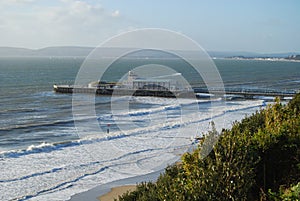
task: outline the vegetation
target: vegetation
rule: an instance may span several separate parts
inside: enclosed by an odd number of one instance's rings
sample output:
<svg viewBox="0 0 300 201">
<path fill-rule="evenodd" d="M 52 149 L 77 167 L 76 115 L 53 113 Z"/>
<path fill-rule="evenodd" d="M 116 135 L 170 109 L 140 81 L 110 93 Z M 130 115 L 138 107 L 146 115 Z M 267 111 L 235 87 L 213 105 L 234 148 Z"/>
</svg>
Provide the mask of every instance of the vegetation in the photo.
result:
<svg viewBox="0 0 300 201">
<path fill-rule="evenodd" d="M 180 201 L 187 200 L 292 200 L 300 200 L 300 93 L 286 105 L 282 105 L 278 100 L 276 104 L 245 118 L 240 122 L 235 122 L 231 130 L 223 130 L 216 144 L 213 149 L 206 157 L 202 157 L 207 148 L 207 142 L 212 142 L 217 138 L 217 133 L 214 129 L 205 136 L 207 140 L 200 142 L 199 147 L 191 153 L 185 153 L 182 157 L 182 163 L 178 165 L 169 166 L 156 182 L 143 183 L 138 185 L 137 190 L 119 197 L 119 201 L 141 201 L 176 200 Z"/>
<path fill-rule="evenodd" d="M 269 193 L 272 198 L 272 200 L 279 201 L 283 200 L 286 201 L 299 201 L 300 199 L 300 181 L 298 184 L 289 188 L 285 189 L 280 189 L 279 193 L 273 193 L 270 191 Z"/>
</svg>

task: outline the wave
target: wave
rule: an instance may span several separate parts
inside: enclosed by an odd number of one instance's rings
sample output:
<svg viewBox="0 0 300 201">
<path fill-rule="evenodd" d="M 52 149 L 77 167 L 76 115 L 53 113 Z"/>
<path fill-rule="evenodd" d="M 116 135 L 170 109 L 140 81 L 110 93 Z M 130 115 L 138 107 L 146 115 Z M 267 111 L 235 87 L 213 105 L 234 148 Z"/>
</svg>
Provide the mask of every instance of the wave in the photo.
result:
<svg viewBox="0 0 300 201">
<path fill-rule="evenodd" d="M 180 103 L 169 105 L 165 105 L 155 108 L 148 109 L 144 109 L 127 112 L 122 112 L 118 114 L 115 114 L 114 117 L 121 118 L 119 117 L 123 117 L 127 118 L 128 116 L 131 117 L 137 117 L 146 116 L 152 114 L 156 114 L 162 112 L 174 110 L 178 110 L 182 108 L 198 104 L 204 104 L 214 102 L 219 102 L 223 100 L 220 98 L 216 98 L 218 99 L 210 100 L 186 100 L 182 103 L 178 102 Z M 103 118 L 104 117 L 98 117 L 99 120 Z"/>
<path fill-rule="evenodd" d="M 189 147 L 193 146 L 194 141 L 185 141 L 185 143 L 178 145 L 163 147 L 148 147 L 142 146 L 141 149 L 122 152 L 123 154 L 105 158 L 101 158 L 90 161 L 82 161 L 78 163 L 72 163 L 65 165 L 60 165 L 60 163 L 54 163 L 58 165 L 48 167 L 44 169 L 37 169 L 33 171 L 27 171 L 22 175 L 15 175 L 13 174 L 9 177 L 0 179 L 0 184 L 8 185 L 16 183 L 20 186 L 25 182 L 32 181 L 39 181 L 40 179 L 57 177 L 66 173 L 73 172 L 77 174 L 73 174 L 57 182 L 51 181 L 47 182 L 49 185 L 40 186 L 36 186 L 35 190 L 30 192 L 29 191 L 18 194 L 20 195 L 12 194 L 3 195 L 14 200 L 26 200 L 35 199 L 42 195 L 49 194 L 71 188 L 79 182 L 83 181 L 93 175 L 102 174 L 105 170 L 114 175 L 114 179 L 122 177 L 120 170 L 124 169 L 124 166 L 136 166 L 141 169 L 147 166 L 147 160 L 151 158 L 152 155 L 157 157 L 157 153 L 174 153 L 174 150 L 181 147 L 185 150 Z M 15 150 L 3 152 L 0 153 L 0 162 L 6 160 L 11 161 L 10 157 L 16 158 L 31 154 L 40 154 L 52 152 L 60 150 L 64 150 L 63 153 L 69 153 L 70 150 L 80 151 L 91 147 L 98 146 L 97 142 L 107 141 L 116 140 L 124 138 L 131 137 L 139 139 L 159 137 L 153 141 L 158 141 L 161 137 L 174 138 L 173 136 L 156 136 L 148 135 L 149 133 L 162 131 L 176 129 L 182 126 L 186 126 L 213 118 L 218 117 L 230 112 L 246 110 L 250 108 L 255 108 L 262 105 L 264 101 L 251 101 L 239 102 L 218 107 L 216 112 L 212 116 L 208 113 L 200 118 L 189 118 L 183 121 L 173 121 L 151 126 L 146 128 L 142 128 L 130 130 L 127 134 L 120 132 L 114 132 L 109 136 L 88 136 L 78 140 L 61 142 L 59 143 L 44 143 L 37 145 L 32 145 L 23 150 Z M 76 146 L 85 145 L 94 144 L 94 145 L 77 149 Z M 65 150 L 64 149 L 75 146 L 75 149 Z M 26 157 L 19 159 L 24 161 L 28 158 Z M 182 138 L 185 136 L 178 136 L 178 138 Z M 56 153 L 51 153 L 51 155 L 56 155 Z M 57 152 L 61 155 L 61 151 Z M 137 157 L 139 160 L 135 160 Z"/>
<path fill-rule="evenodd" d="M 40 122 L 23 122 L 23 124 L 17 124 L 11 125 L 4 127 L 0 127 L 0 132 L 2 131 L 6 131 L 6 132 L 19 129 L 27 129 L 38 128 L 54 126 L 64 126 L 69 124 L 73 125 L 74 123 L 74 118 L 63 119 L 57 120 L 56 119 L 51 121 L 54 117 L 51 117 L 43 116 L 43 119 L 40 119 Z M 80 117 L 76 117 L 76 121 L 88 121 L 95 118 L 94 116 L 84 116 Z M 26 119 L 26 117 L 23 118 Z M 45 118 L 46 117 L 48 118 Z"/>
<path fill-rule="evenodd" d="M 19 150 L 12 150 L 8 151 L 0 152 L 0 159 L 11 158 L 17 158 L 26 155 L 39 153 L 44 152 L 46 153 L 63 149 L 68 147 L 79 146 L 85 144 L 90 144 L 98 142 L 113 140 L 124 138 L 132 136 L 136 136 L 146 134 L 150 132 L 156 132 L 165 130 L 174 129 L 186 126 L 190 124 L 197 123 L 209 120 L 213 118 L 218 117 L 223 115 L 227 112 L 233 112 L 241 110 L 246 110 L 251 108 L 255 108 L 264 105 L 264 101 L 252 101 L 252 104 L 246 103 L 234 106 L 225 107 L 211 116 L 209 112 L 205 115 L 200 118 L 195 118 L 195 116 L 186 119 L 185 122 L 175 120 L 170 122 L 164 123 L 158 125 L 154 125 L 146 128 L 142 127 L 129 130 L 124 133 L 124 131 L 119 131 L 113 132 L 109 135 L 103 136 L 100 137 L 96 135 L 84 136 L 78 140 L 58 142 L 59 143 L 42 143 L 38 145 L 30 145 L 27 149 Z"/>
<path fill-rule="evenodd" d="M 37 192 L 30 194 L 26 195 L 22 195 L 24 196 L 18 198 L 14 198 L 13 200 L 17 200 L 21 201 L 30 199 L 36 197 L 40 195 L 48 192 L 52 192 L 56 190 L 63 190 L 60 188 L 66 189 L 72 187 L 74 183 L 86 177 L 98 174 L 99 173 L 104 171 L 109 168 L 109 166 L 105 166 L 103 167 L 102 167 L 97 171 L 89 173 L 84 174 L 77 177 L 71 180 L 65 181 L 61 183 L 57 184 L 46 189 L 43 189 Z"/>
<path fill-rule="evenodd" d="M 0 131 L 9 131 L 17 129 L 24 129 L 40 127 L 46 127 L 60 125 L 72 123 L 75 121 L 73 119 L 69 119 L 67 120 L 58 120 L 50 122 L 44 122 L 24 124 L 20 125 L 13 125 L 5 127 L 0 128 Z"/>
<path fill-rule="evenodd" d="M 126 153 L 122 155 L 115 158 L 112 158 L 108 160 L 96 161 L 91 162 L 78 165 L 78 168 L 87 167 L 93 165 L 102 164 L 108 162 L 116 161 L 129 156 L 138 154 L 143 153 L 150 152 L 156 150 L 160 150 L 163 148 L 148 148 L 150 149 L 145 149 L 137 151 Z M 41 176 L 47 174 L 58 172 L 67 168 L 69 167 L 57 167 L 59 168 L 55 168 L 48 170 L 27 175 L 22 176 L 17 178 L 10 179 L 6 179 L 0 180 L 0 183 L 11 182 L 17 181 L 20 180 L 24 180 L 32 177 Z M 45 147 L 49 146 L 53 147 L 53 145 L 44 143 L 40 144 L 42 145 L 34 146 L 30 146 L 30 147 L 35 149 L 37 147 Z M 119 165 L 121 164 L 115 164 L 117 165 L 112 165 L 114 166 Z M 186 146 L 187 145 L 183 145 L 179 147 Z M 113 166 L 108 166 L 111 167 Z"/>
<path fill-rule="evenodd" d="M 64 148 L 73 146 L 77 146 L 81 144 L 79 141 L 63 141 L 65 142 L 53 143 L 48 143 L 44 142 L 40 144 L 36 145 L 30 145 L 27 149 L 15 150 L 6 151 L 0 152 L 0 158 L 17 158 L 22 156 L 31 154 L 44 152 L 46 153 L 50 152 Z"/>
<path fill-rule="evenodd" d="M 185 107 L 196 104 L 207 103 L 211 102 L 211 100 L 181 100 L 183 103 L 167 105 L 163 105 L 159 103 L 162 98 L 151 98 L 152 102 L 153 100 L 152 105 L 156 105 L 160 104 L 161 106 L 149 109 L 141 109 L 128 112 L 118 113 L 113 115 L 111 114 L 102 115 L 96 118 L 97 120 L 106 121 L 110 121 L 122 118 L 135 117 L 139 117 L 146 116 L 152 114 L 156 114 L 161 112 L 165 112 L 174 110 L 178 110 L 183 107 Z M 8 132 L 17 129 L 28 129 L 40 127 L 59 126 L 61 125 L 72 124 L 74 123 L 74 119 L 72 117 L 71 119 L 61 120 L 49 121 L 49 119 L 43 119 L 46 121 L 40 122 L 32 122 L 21 124 L 15 124 L 0 128 L 0 132 L 3 131 Z M 19 109 L 15 109 L 4 111 L 7 113 L 13 111 L 20 112 L 39 112 L 34 109 L 28 108 L 21 108 L 21 111 Z M 76 121 L 87 121 L 96 117 L 91 117 L 85 116 L 87 117 L 79 117 L 81 118 L 76 117 Z M 119 97 L 121 98 L 116 97 L 113 101 L 117 101 L 132 100 L 132 97 Z M 147 98 L 138 98 L 134 97 L 135 101 L 139 101 L 141 103 L 147 104 Z M 57 108 L 60 110 L 67 109 L 71 109 L 71 106 L 66 106 L 64 105 Z M 107 103 L 95 103 L 99 106 L 105 104 L 109 104 Z M 214 101 L 221 101 L 221 99 L 215 99 Z M 79 108 L 80 110 L 80 105 Z"/>
<path fill-rule="evenodd" d="M 21 113 L 28 113 L 32 112 L 36 112 L 40 111 L 34 108 L 15 108 L 13 109 L 4 109 L 0 111 L 0 114 L 11 113 L 16 113 L 14 112 Z"/>
<path fill-rule="evenodd" d="M 76 169 L 83 169 L 87 167 L 96 167 L 91 170 L 82 174 L 75 174 L 75 176 L 74 177 L 55 184 L 46 188 L 41 189 L 36 192 L 32 193 L 28 193 L 27 195 L 23 195 L 16 198 L 13 198 L 13 200 L 26 200 L 39 196 L 39 195 L 51 192 L 60 191 L 63 189 L 66 189 L 72 187 L 74 183 L 78 182 L 78 181 L 90 176 L 98 174 L 104 171 L 115 167 L 122 166 L 134 163 L 136 163 L 136 161 L 121 161 L 117 163 L 113 164 L 111 164 L 112 161 L 116 161 L 120 160 L 129 156 L 160 150 L 163 148 L 158 148 L 156 149 L 145 149 L 128 153 L 118 157 L 105 161 L 95 161 L 77 165 L 75 166 L 70 167 L 56 168 L 42 172 L 32 174 L 28 175 L 18 178 L 7 180 L 0 180 L 0 183 L 18 181 L 31 178 L 31 177 L 42 176 L 46 174 L 56 173 L 57 172 L 62 171 L 67 168 Z M 109 162 L 109 164 L 103 166 L 103 162 Z M 179 148 L 183 147 L 184 145 L 183 146 L 179 146 Z"/>
</svg>

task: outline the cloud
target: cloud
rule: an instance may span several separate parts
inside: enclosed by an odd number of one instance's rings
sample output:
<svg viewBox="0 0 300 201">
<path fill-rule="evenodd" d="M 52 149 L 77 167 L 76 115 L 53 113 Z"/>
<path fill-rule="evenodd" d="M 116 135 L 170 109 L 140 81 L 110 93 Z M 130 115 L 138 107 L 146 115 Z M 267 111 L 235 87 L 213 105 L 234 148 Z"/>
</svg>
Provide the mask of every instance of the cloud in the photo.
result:
<svg viewBox="0 0 300 201">
<path fill-rule="evenodd" d="M 5 2 L 9 4 L 23 4 L 32 3 L 36 1 L 37 0 L 6 0 Z"/>
<path fill-rule="evenodd" d="M 119 10 L 115 10 L 111 15 L 114 17 L 119 17 L 120 15 L 120 14 Z"/>
<path fill-rule="evenodd" d="M 35 0 L 2 0 L 4 1 L 0 1 L 0 8 L 2 7 L 11 6 L 22 5 L 31 4 L 37 1 Z"/>
<path fill-rule="evenodd" d="M 19 3 L 32 3 L 36 1 L 37 0 L 7 0 L 8 2 Z"/>
<path fill-rule="evenodd" d="M 120 11 L 116 10 L 112 13 L 103 8 L 102 5 L 96 3 L 92 4 L 82 0 L 52 0 L 51 5 L 52 6 L 35 3 L 34 0 L 10 0 L 10 3 L 19 4 L 15 7 L 7 6 L 0 11 L 0 46 L 17 46 L 39 48 L 47 46 L 64 45 L 75 45 L 94 46 L 117 33 L 122 29 L 123 30 L 133 25 L 120 17 Z M 29 7 L 26 3 L 31 4 Z M 21 1 L 24 5 L 20 5 Z M 0 3 L 0 7 L 4 5 Z"/>
</svg>

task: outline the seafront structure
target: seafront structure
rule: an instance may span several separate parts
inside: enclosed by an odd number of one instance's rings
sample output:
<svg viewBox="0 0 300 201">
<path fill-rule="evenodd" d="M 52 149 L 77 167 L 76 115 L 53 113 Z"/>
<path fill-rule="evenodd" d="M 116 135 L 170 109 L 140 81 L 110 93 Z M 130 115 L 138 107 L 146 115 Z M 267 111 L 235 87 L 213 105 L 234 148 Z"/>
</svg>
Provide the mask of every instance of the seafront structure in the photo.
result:
<svg viewBox="0 0 300 201">
<path fill-rule="evenodd" d="M 183 85 L 178 82 L 173 83 L 172 80 L 152 79 L 139 78 L 133 71 L 129 71 L 128 74 L 127 79 L 121 82 L 110 82 L 98 81 L 89 83 L 87 86 L 62 85 L 54 85 L 53 88 L 55 92 L 62 93 L 93 93 L 101 95 L 122 95 L 145 96 L 168 97 L 176 98 L 177 97 L 195 96 L 192 89 L 187 87 L 183 87 Z"/>
<path fill-rule="evenodd" d="M 262 89 L 255 89 L 255 90 L 239 88 L 225 88 L 225 91 L 221 89 L 211 89 L 195 87 L 194 88 L 188 87 L 181 83 L 177 81 L 172 80 L 154 79 L 139 78 L 133 71 L 129 71 L 127 77 L 128 78 L 121 82 L 112 82 L 96 81 L 92 82 L 85 86 L 63 85 L 54 85 L 53 88 L 55 92 L 62 93 L 92 93 L 100 95 L 117 95 L 140 96 L 150 96 L 163 97 L 178 98 L 201 97 L 201 95 L 203 99 L 204 94 L 209 94 L 215 97 L 219 97 L 227 99 L 243 98 L 248 99 L 252 99 L 258 96 L 278 97 L 282 99 L 289 97 L 293 97 L 298 91 L 278 91 Z M 226 97 L 224 96 L 226 93 Z"/>
</svg>

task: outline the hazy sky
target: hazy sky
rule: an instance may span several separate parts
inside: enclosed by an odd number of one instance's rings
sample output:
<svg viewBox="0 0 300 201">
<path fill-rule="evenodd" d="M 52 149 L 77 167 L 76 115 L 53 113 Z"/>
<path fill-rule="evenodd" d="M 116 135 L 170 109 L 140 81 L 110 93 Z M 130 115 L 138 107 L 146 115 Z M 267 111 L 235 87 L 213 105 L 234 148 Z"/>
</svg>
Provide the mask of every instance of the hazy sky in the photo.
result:
<svg viewBox="0 0 300 201">
<path fill-rule="evenodd" d="M 86 46 L 96 46 L 113 35 L 138 28 L 164 28 L 183 33 L 196 41 L 206 50 L 235 51 L 274 52 L 300 51 L 300 0 L 294 0 L 168 0 L 0 0 L 0 46 L 7 46 L 33 48 L 41 48 L 49 46 L 63 46 L 67 45 Z"/>
</svg>

